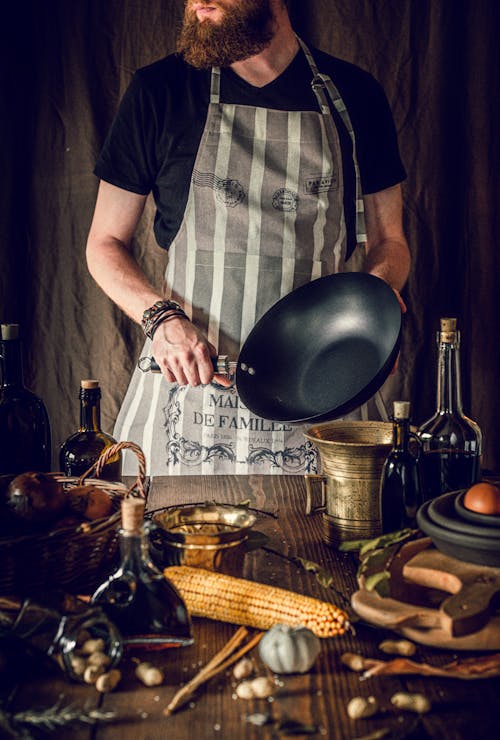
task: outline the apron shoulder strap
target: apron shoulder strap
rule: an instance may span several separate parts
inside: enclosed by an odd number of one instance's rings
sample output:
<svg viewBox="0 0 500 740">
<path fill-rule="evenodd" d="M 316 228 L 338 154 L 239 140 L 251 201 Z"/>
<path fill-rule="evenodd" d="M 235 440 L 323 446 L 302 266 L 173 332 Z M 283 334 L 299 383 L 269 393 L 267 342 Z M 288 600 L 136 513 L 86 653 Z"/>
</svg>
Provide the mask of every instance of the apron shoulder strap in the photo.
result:
<svg viewBox="0 0 500 740">
<path fill-rule="evenodd" d="M 211 80 L 210 99 L 210 103 L 218 105 L 220 102 L 220 83 L 221 73 L 219 67 L 212 67 L 211 72 Z"/>
<path fill-rule="evenodd" d="M 313 57 L 307 45 L 297 36 L 297 40 L 305 55 L 311 69 L 313 76 L 311 84 L 322 114 L 331 116 L 331 110 L 325 93 L 325 89 L 352 140 L 352 153 L 356 185 L 356 238 L 358 243 L 366 243 L 367 239 L 364 212 L 364 205 L 361 186 L 361 181 L 356 151 L 356 140 L 349 113 L 341 96 L 330 76 L 320 73 Z"/>
</svg>

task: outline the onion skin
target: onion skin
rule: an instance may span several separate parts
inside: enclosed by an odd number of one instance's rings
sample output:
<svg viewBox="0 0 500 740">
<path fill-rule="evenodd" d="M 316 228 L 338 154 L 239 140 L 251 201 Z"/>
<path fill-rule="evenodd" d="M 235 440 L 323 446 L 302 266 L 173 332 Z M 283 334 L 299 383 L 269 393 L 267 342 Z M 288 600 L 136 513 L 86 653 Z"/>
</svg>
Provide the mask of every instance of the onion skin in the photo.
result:
<svg viewBox="0 0 500 740">
<path fill-rule="evenodd" d="M 36 472 L 26 472 L 15 477 L 8 486 L 6 497 L 6 506 L 12 518 L 16 521 L 32 528 L 45 527 L 60 518 L 66 507 L 66 496 L 62 485 L 53 477 L 44 473 Z"/>
</svg>

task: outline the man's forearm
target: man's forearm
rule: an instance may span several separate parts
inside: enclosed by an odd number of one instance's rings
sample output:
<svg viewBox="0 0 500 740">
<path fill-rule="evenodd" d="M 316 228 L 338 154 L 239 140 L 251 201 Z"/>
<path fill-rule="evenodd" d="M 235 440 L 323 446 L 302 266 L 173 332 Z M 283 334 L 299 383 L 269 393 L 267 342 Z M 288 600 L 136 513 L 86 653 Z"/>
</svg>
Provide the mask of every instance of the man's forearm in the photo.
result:
<svg viewBox="0 0 500 740">
<path fill-rule="evenodd" d="M 117 239 L 109 237 L 105 239 L 95 239 L 89 238 L 86 255 L 88 268 L 93 278 L 110 299 L 114 302 L 130 317 L 139 324 L 144 311 L 162 297 L 161 293 L 151 285 L 127 247 Z"/>
<path fill-rule="evenodd" d="M 411 262 L 410 252 L 406 240 L 392 238 L 387 238 L 379 243 L 371 246 L 367 252 L 364 264 L 364 271 L 368 272 L 384 280 L 396 290 L 399 291 L 404 287 L 409 274 Z"/>
</svg>

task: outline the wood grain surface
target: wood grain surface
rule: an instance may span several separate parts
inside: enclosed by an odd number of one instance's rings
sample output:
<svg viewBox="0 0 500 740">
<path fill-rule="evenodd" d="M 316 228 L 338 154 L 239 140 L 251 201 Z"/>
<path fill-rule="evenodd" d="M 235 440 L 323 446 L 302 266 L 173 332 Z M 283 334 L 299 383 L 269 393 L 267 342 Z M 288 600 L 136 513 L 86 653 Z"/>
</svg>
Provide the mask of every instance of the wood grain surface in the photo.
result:
<svg viewBox="0 0 500 740">
<path fill-rule="evenodd" d="M 394 633 L 359 623 L 345 636 L 323 640 L 321 653 L 311 671 L 304 675 L 282 676 L 272 701 L 261 699 L 246 701 L 235 697 L 235 682 L 231 674 L 220 674 L 202 688 L 187 706 L 167 719 L 162 712 L 181 685 L 189 680 L 224 644 L 236 630 L 235 626 L 206 620 L 194 619 L 195 643 L 192 647 L 128 656 L 122 661 L 123 679 L 118 688 L 110 694 L 98 695 L 93 688 L 69 683 L 52 669 L 23 677 L 11 694 L 10 710 L 47 707 L 64 694 L 64 702 L 116 712 L 117 718 L 112 724 L 89 728 L 81 726 L 61 729 L 52 736 L 59 738 L 106 740 L 158 740 L 169 737 L 173 740 L 238 739 L 270 739 L 287 736 L 276 728 L 279 721 L 290 720 L 317 726 L 313 736 L 344 740 L 364 737 L 388 727 L 388 738 L 444 738 L 448 740 L 497 737 L 499 679 L 468 681 L 431 677 L 375 677 L 364 680 L 341 664 L 340 655 L 348 651 L 379 659 L 388 658 L 377 648 L 380 642 Z M 255 528 L 267 537 L 266 545 L 245 555 L 244 577 L 324 599 L 346 608 L 356 587 L 355 564 L 351 555 L 339 553 L 323 544 L 321 516 L 305 517 L 306 491 L 301 476 L 194 476 L 153 479 L 148 498 L 148 511 L 154 511 L 169 505 L 209 501 L 236 503 L 249 500 L 252 507 L 268 513 L 259 513 Z M 421 717 L 391 708 L 390 697 L 397 691 L 422 692 L 432 701 L 432 712 Z M 159 687 L 145 688 L 134 676 L 134 658 L 149 659 L 165 671 L 165 684 Z M 357 695 L 377 697 L 382 710 L 374 718 L 355 720 L 349 718 L 346 709 L 349 700 Z M 315 576 L 291 561 L 294 556 L 320 563 L 333 577 L 333 588 L 322 587 Z M 418 646 L 414 659 L 440 666 L 457 657 L 450 651 Z M 257 712 L 270 714 L 275 724 L 257 727 L 246 721 L 247 716 Z M 254 650 L 259 673 L 265 676 L 265 669 Z"/>
</svg>

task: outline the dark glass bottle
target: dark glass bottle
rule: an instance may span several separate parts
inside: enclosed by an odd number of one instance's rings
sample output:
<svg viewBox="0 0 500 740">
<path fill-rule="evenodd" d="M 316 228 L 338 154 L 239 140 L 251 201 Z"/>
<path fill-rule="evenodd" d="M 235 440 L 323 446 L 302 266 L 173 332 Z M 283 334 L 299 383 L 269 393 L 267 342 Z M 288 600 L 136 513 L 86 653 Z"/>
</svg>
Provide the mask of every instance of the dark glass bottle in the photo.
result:
<svg viewBox="0 0 500 740">
<path fill-rule="evenodd" d="M 29 471 L 46 472 L 51 471 L 51 434 L 48 413 L 42 400 L 24 386 L 21 344 L 18 324 L 0 324 L 0 355 L 1 375 L 0 398 L 0 474 L 16 474 Z"/>
<path fill-rule="evenodd" d="M 418 456 L 410 450 L 410 440 L 413 435 L 410 430 L 410 403 L 406 401 L 394 402 L 393 429 L 393 446 L 384 465 L 381 478 L 380 491 L 380 508 L 383 534 L 408 527 L 416 528 L 416 515 L 418 508 L 422 502 L 422 495 Z"/>
<path fill-rule="evenodd" d="M 455 318 L 443 318 L 437 337 L 438 350 L 437 404 L 436 413 L 419 427 L 418 434 L 422 447 L 422 467 L 424 483 L 424 500 L 432 499 L 444 493 L 467 488 L 481 479 L 482 434 L 478 425 L 463 413 L 461 395 L 460 360 L 460 336 Z"/>
<path fill-rule="evenodd" d="M 96 461 L 104 450 L 117 442 L 114 438 L 101 430 L 100 409 L 101 390 L 97 380 L 82 380 L 80 391 L 80 426 L 78 431 L 67 438 L 60 448 L 60 469 L 65 475 L 78 477 L 84 474 Z M 103 467 L 99 477 L 106 480 L 113 481 L 121 481 L 121 467 L 122 463 L 121 452 L 117 451 Z"/>
<path fill-rule="evenodd" d="M 100 651 L 107 656 L 110 669 L 118 664 L 122 656 L 122 638 L 118 630 L 101 608 L 90 605 L 71 595 L 52 590 L 43 595 L 39 594 L 36 599 L 0 596 L 0 638 L 12 645 L 25 647 L 29 650 L 56 660 L 58 664 L 69 677 L 75 680 L 84 681 L 82 664 L 84 660 L 80 653 L 80 649 L 86 640 L 100 640 Z"/>
<path fill-rule="evenodd" d="M 135 648 L 161 648 L 189 645 L 193 643 L 190 618 L 183 600 L 175 588 L 151 562 L 149 554 L 149 541 L 143 521 L 145 505 L 143 499 L 127 498 L 122 501 L 122 525 L 120 536 L 121 565 L 95 592 L 92 597 L 92 603 L 100 605 L 119 628 L 124 638 L 124 645 Z"/>
</svg>

